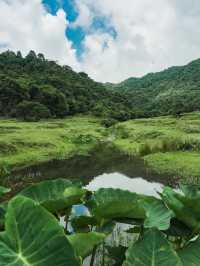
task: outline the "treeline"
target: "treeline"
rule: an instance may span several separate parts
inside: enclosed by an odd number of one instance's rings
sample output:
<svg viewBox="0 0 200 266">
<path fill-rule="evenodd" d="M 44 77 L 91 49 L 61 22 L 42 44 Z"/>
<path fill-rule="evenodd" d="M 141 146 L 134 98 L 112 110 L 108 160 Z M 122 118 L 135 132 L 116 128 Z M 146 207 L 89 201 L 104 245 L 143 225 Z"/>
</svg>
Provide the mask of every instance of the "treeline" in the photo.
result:
<svg viewBox="0 0 200 266">
<path fill-rule="evenodd" d="M 113 92 L 104 87 L 101 83 L 98 83 L 89 78 L 86 73 L 76 73 L 68 66 L 59 66 L 56 62 L 45 59 L 43 54 L 36 55 L 34 51 L 30 51 L 28 55 L 24 58 L 20 52 L 15 53 L 10 51 L 0 54 L 0 116 L 7 117 L 15 117 L 29 121 L 36 121 L 45 118 L 62 118 L 70 115 L 79 114 L 91 114 L 107 118 L 111 120 L 118 120 L 123 121 L 134 117 L 132 102 L 126 93 L 117 92 Z"/>
<path fill-rule="evenodd" d="M 137 108 L 142 111 L 148 116 L 171 115 L 178 115 L 184 113 L 200 110 L 200 58 L 184 66 L 172 67 L 166 70 L 156 73 L 151 73 L 141 78 L 130 78 L 116 85 L 108 84 L 107 87 L 115 91 L 129 93 L 132 100 L 132 104 Z"/>
<path fill-rule="evenodd" d="M 106 126 L 112 125 L 116 120 L 121 121 L 136 118 L 150 117 L 162 115 L 179 115 L 182 113 L 196 111 L 200 110 L 200 60 L 197 60 L 184 67 L 173 67 L 161 72 L 147 75 L 142 78 L 131 78 L 117 85 L 109 84 L 101 84 L 90 79 L 86 73 L 76 73 L 68 66 L 61 66 L 54 61 L 45 59 L 44 54 L 37 54 L 32 50 L 24 58 L 20 52 L 16 53 L 9 51 L 0 54 L 0 116 L 5 117 L 14 117 L 28 121 L 37 121 L 44 118 L 62 118 L 70 115 L 81 114 L 91 114 L 97 116 L 104 117 Z"/>
</svg>

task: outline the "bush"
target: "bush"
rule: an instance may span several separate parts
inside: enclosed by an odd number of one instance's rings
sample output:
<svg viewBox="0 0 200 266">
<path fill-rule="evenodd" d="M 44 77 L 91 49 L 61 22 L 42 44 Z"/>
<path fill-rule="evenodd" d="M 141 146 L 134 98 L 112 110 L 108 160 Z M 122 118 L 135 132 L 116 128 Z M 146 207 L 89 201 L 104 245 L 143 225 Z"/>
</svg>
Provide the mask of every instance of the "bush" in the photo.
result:
<svg viewBox="0 0 200 266">
<path fill-rule="evenodd" d="M 44 105 L 37 102 L 28 101 L 24 101 L 17 105 L 16 112 L 16 117 L 24 120 L 25 121 L 38 121 L 41 119 L 43 119 L 51 117 L 51 114 L 48 108 Z"/>
<path fill-rule="evenodd" d="M 117 122 L 117 120 L 110 118 L 111 119 L 106 119 L 102 120 L 101 124 L 103 125 L 101 126 L 106 126 L 104 127 L 108 128 L 115 125 Z"/>
</svg>

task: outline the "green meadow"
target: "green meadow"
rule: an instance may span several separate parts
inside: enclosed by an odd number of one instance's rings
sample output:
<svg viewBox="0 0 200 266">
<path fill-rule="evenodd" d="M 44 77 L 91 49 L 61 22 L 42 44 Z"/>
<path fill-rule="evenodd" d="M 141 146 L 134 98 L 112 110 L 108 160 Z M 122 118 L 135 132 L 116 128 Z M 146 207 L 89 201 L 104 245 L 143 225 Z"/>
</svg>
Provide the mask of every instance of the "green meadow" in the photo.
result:
<svg viewBox="0 0 200 266">
<path fill-rule="evenodd" d="M 191 113 L 183 116 L 181 118 L 165 117 L 147 119 L 133 120 L 122 123 L 115 126 L 114 131 L 116 136 L 115 143 L 118 148 L 131 155 L 138 155 L 143 157 L 149 167 L 159 173 L 164 174 L 168 174 L 179 177 L 190 178 L 196 178 L 200 177 L 200 113 Z"/>
<path fill-rule="evenodd" d="M 0 164 L 1 168 L 6 167 L 14 169 L 28 166 L 53 159 L 61 159 L 70 157 L 79 154 L 87 154 L 96 143 L 103 138 L 104 132 L 105 131 L 97 119 L 89 117 L 80 117 L 82 116 L 65 119 L 36 122 L 21 122 L 14 120 L 0 120 Z"/>
<path fill-rule="evenodd" d="M 37 122 L 22 122 L 14 120 L 0 120 L 0 165 L 1 169 L 5 168 L 14 169 L 27 166 L 54 159 L 62 159 L 71 157 L 80 154 L 86 154 L 100 142 L 105 141 L 112 142 L 119 150 L 119 152 L 123 152 L 132 156 L 139 156 L 143 158 L 149 168 L 161 174 L 169 174 L 176 177 L 187 178 L 188 180 L 200 177 L 200 113 L 194 113 L 186 114 L 179 118 L 171 117 L 163 117 L 144 119 L 131 120 L 119 123 L 109 128 L 105 128 L 101 123 L 101 119 L 94 118 L 89 116 L 78 116 L 65 119 L 50 120 Z"/>
</svg>

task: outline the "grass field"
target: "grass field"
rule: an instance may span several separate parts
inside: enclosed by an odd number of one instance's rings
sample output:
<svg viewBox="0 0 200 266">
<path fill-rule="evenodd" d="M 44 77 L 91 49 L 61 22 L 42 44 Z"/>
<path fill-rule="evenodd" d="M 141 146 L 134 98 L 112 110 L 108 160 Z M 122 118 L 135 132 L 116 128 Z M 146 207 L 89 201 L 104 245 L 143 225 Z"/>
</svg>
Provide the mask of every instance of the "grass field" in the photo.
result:
<svg viewBox="0 0 200 266">
<path fill-rule="evenodd" d="M 180 118 L 166 117 L 132 120 L 125 122 L 119 123 L 108 129 L 104 128 L 99 119 L 86 116 L 81 116 L 60 120 L 54 120 L 31 123 L 20 122 L 15 120 L 0 120 L 0 169 L 24 167 L 53 159 L 61 159 L 70 157 L 77 154 L 86 154 L 100 141 L 107 139 L 111 141 L 123 152 L 132 155 L 137 155 L 143 157 L 149 167 L 159 173 L 164 174 L 169 174 L 178 177 L 185 177 L 189 179 L 200 178 L 200 113 L 193 113 L 184 115 Z"/>
<path fill-rule="evenodd" d="M 200 177 L 200 113 L 192 113 L 184 115 L 180 118 L 164 117 L 149 119 L 132 120 L 116 125 L 113 131 L 114 131 L 116 136 L 115 143 L 119 149 L 131 155 L 137 155 L 142 156 L 148 165 L 157 172 L 171 174 L 175 176 L 191 178 Z"/>
<path fill-rule="evenodd" d="M 104 134 L 104 129 L 100 124 L 98 120 L 90 117 L 75 117 L 62 120 L 43 121 L 32 123 L 18 122 L 14 120 L 0 120 L 0 167 L 16 168 L 17 167 L 26 166 L 53 159 L 61 159 L 69 157 L 75 154 L 85 154 L 96 144 L 98 140 L 102 139 Z"/>
</svg>

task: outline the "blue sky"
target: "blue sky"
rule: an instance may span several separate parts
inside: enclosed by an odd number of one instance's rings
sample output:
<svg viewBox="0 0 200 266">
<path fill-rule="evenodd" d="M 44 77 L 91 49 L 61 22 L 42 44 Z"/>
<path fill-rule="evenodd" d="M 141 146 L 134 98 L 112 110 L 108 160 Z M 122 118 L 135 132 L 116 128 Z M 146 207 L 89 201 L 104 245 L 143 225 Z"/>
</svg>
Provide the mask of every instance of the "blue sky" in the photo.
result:
<svg viewBox="0 0 200 266">
<path fill-rule="evenodd" d="M 86 36 L 91 33 L 97 31 L 110 34 L 112 37 L 116 38 L 117 34 L 113 26 L 110 25 L 109 19 L 105 16 L 94 16 L 94 18 L 92 22 L 91 27 L 87 30 L 82 27 L 79 26 L 75 27 L 68 27 L 66 31 L 66 37 L 70 40 L 71 40 L 73 44 L 73 48 L 77 49 L 76 50 L 77 57 L 82 57 L 80 56 L 84 53 L 84 49 L 83 42 Z M 43 3 L 46 8 L 51 15 L 56 15 L 57 11 L 61 8 L 66 12 L 67 16 L 67 20 L 71 23 L 75 22 L 79 14 L 75 4 L 74 0 L 43 0 Z"/>
<path fill-rule="evenodd" d="M 89 76 L 98 81 L 109 82 L 119 82 L 132 76 L 138 77 L 146 74 L 150 72 L 157 72 L 174 65 L 183 65 L 195 59 L 200 58 L 200 27 L 196 26 L 200 24 L 200 0 L 160 0 L 158 1 L 152 0 L 34 0 L 0 0 L 0 52 L 8 50 L 16 51 L 20 50 L 24 56 L 32 49 L 37 53 L 43 53 L 47 59 L 54 60 L 63 65 L 70 65 L 76 72 L 85 71 Z"/>
</svg>

